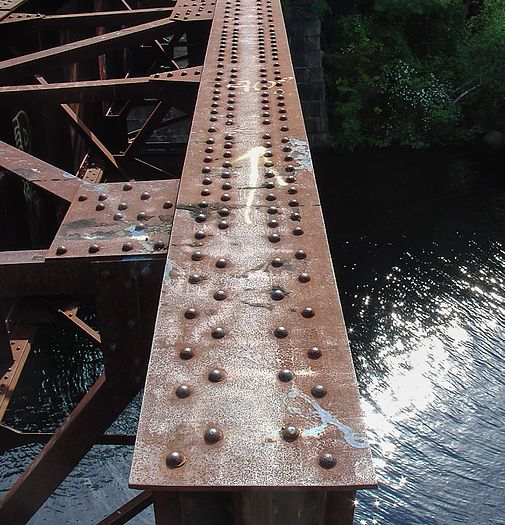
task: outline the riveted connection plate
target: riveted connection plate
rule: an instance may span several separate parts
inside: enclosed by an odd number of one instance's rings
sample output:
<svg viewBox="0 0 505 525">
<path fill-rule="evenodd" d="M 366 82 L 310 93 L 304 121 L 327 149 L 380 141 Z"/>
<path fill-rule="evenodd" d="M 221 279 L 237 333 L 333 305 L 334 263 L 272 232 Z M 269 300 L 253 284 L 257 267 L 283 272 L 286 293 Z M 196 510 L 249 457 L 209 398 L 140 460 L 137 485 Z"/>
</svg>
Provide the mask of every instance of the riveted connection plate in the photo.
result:
<svg viewBox="0 0 505 525">
<path fill-rule="evenodd" d="M 166 253 L 167 246 L 171 231 L 179 180 L 122 183 L 84 184 L 75 197 L 48 252 L 50 258 L 100 257 L 142 255 L 154 253 Z"/>
<path fill-rule="evenodd" d="M 279 0 L 248 2 L 218 0 L 201 82 L 174 221 L 130 479 L 133 487 L 167 489 L 237 489 L 254 487 L 346 489 L 372 487 L 376 482 L 359 402 L 358 390 L 334 276 Z"/>
<path fill-rule="evenodd" d="M 209 20 L 213 18 L 215 5 L 216 4 L 215 0 L 200 0 L 196 1 L 184 0 L 177 0 L 170 17 L 171 19 L 184 21 L 205 20 Z"/>
</svg>

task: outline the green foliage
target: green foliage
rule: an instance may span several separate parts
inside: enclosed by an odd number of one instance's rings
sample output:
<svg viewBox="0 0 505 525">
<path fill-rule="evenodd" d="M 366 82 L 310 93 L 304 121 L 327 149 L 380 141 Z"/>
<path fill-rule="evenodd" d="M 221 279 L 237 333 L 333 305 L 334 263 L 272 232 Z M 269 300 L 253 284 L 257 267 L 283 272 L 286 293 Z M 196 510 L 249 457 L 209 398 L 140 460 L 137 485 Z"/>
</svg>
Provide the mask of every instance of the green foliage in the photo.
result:
<svg viewBox="0 0 505 525">
<path fill-rule="evenodd" d="M 330 117 L 335 147 L 350 150 L 361 147 L 386 147 L 397 144 L 417 149 L 436 144 L 447 144 L 474 139 L 489 129 L 505 129 L 505 0 L 481 0 L 477 10 L 469 11 L 469 5 L 476 6 L 475 0 L 363 0 L 356 2 L 354 14 L 334 12 L 332 17 L 323 18 L 325 59 Z M 329 8 L 338 6 L 333 0 Z"/>
</svg>

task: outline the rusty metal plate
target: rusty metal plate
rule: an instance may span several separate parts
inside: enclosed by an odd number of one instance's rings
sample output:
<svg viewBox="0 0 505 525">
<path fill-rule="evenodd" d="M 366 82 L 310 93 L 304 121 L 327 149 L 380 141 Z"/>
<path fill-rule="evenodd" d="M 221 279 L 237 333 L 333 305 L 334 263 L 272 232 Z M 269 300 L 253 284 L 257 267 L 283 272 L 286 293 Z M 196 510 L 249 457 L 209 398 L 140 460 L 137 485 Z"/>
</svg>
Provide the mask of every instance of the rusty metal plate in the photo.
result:
<svg viewBox="0 0 505 525">
<path fill-rule="evenodd" d="M 142 255 L 154 253 L 165 253 L 170 235 L 179 182 L 175 180 L 168 181 L 155 181 L 100 184 L 83 184 L 82 190 L 75 197 L 48 252 L 48 259 L 55 258 L 93 257 Z"/>
<path fill-rule="evenodd" d="M 174 221 L 130 480 L 133 487 L 175 489 L 237 489 L 246 487 L 361 488 L 374 486 L 376 482 L 359 402 L 358 390 L 338 295 L 280 7 L 279 0 L 259 0 L 255 3 L 218 0 L 195 112 Z"/>
<path fill-rule="evenodd" d="M 178 0 L 176 3 L 170 16 L 171 19 L 187 21 L 194 20 L 209 20 L 213 18 L 215 5 L 216 4 L 215 0 L 201 0 L 197 1 L 183 0 Z"/>
</svg>

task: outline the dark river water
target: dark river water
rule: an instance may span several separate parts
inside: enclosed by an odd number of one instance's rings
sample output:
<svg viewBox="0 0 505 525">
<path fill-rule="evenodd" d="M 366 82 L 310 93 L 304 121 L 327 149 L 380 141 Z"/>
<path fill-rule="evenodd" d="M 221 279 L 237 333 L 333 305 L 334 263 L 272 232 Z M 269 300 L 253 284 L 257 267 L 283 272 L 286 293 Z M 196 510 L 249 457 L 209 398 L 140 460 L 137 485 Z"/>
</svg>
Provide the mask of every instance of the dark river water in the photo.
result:
<svg viewBox="0 0 505 525">
<path fill-rule="evenodd" d="M 380 490 L 358 493 L 355 522 L 360 525 L 467 524 L 484 525 L 505 524 L 505 392 L 503 370 L 505 363 L 505 168 L 499 165 L 478 170 L 469 161 L 447 162 L 438 155 L 395 155 L 380 159 L 357 157 L 347 160 L 327 157 L 316 162 L 333 257 L 379 480 Z M 100 353 L 68 331 L 55 338 L 43 332 L 27 368 L 5 423 L 27 430 L 53 430 L 100 372 Z M 126 487 L 132 451 L 130 447 L 96 446 L 30 523 L 94 523 L 135 493 Z M 39 446 L 26 446 L 1 456 L 0 490 L 6 490 L 33 457 Z M 139 405 L 138 399 L 115 425 L 114 432 L 131 432 L 135 429 Z M 130 523 L 153 523 L 149 509 Z"/>
</svg>

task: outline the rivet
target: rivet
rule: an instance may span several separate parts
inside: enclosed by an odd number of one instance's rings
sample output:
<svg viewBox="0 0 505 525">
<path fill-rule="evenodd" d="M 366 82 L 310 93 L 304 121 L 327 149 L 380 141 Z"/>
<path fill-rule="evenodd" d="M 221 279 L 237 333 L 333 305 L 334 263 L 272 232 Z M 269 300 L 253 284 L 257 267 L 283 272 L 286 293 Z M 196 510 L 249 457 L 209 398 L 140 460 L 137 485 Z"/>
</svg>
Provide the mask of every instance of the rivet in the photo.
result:
<svg viewBox="0 0 505 525">
<path fill-rule="evenodd" d="M 323 453 L 319 458 L 319 464 L 322 468 L 326 469 L 330 469 L 336 466 L 336 460 L 332 454 L 328 453 Z"/>
<path fill-rule="evenodd" d="M 157 250 L 161 250 L 165 248 L 165 242 L 159 240 L 154 243 L 154 249 Z"/>
<path fill-rule="evenodd" d="M 194 353 L 192 349 L 188 347 L 186 347 L 181 350 L 179 354 L 180 358 L 184 360 L 188 360 L 192 358 L 194 355 Z"/>
<path fill-rule="evenodd" d="M 205 431 L 204 438 L 205 442 L 209 444 L 217 443 L 219 441 L 223 438 L 223 434 L 222 433 L 219 429 L 215 428 L 211 427 L 213 428 L 209 428 Z"/>
<path fill-rule="evenodd" d="M 176 468 L 180 467 L 185 464 L 186 458 L 182 454 L 176 451 L 174 451 L 169 454 L 166 459 L 166 465 L 170 468 Z"/>
<path fill-rule="evenodd" d="M 287 337 L 288 333 L 287 329 L 285 327 L 281 326 L 279 327 L 277 327 L 274 331 L 274 335 L 278 338 L 283 338 Z"/>
<path fill-rule="evenodd" d="M 307 352 L 308 357 L 311 359 L 318 359 L 322 356 L 322 352 L 321 351 L 318 347 L 311 347 Z"/>
<path fill-rule="evenodd" d="M 206 236 L 205 232 L 202 230 L 197 230 L 194 235 L 195 237 L 195 239 L 200 240 L 205 238 Z"/>
<path fill-rule="evenodd" d="M 275 173 L 273 171 L 269 170 L 268 169 L 265 173 L 265 177 L 267 178 L 271 178 L 275 176 Z"/>
<path fill-rule="evenodd" d="M 127 204 L 123 202 L 120 202 L 118 206 L 118 210 L 122 211 L 128 208 Z"/>
<path fill-rule="evenodd" d="M 215 265 L 216 265 L 217 268 L 225 268 L 227 265 L 228 264 L 226 260 L 222 258 L 217 260 Z"/>
<path fill-rule="evenodd" d="M 292 212 L 294 213 L 291 213 L 290 218 L 292 221 L 301 221 L 301 217 L 300 213 L 296 212 Z"/>
<path fill-rule="evenodd" d="M 268 238 L 270 242 L 275 243 L 279 242 L 281 239 L 280 235 L 275 233 L 269 235 Z"/>
<path fill-rule="evenodd" d="M 203 167 L 201 171 L 202 171 L 203 174 L 207 174 L 211 172 L 211 171 L 210 167 Z"/>
<path fill-rule="evenodd" d="M 137 220 L 138 220 L 142 221 L 147 219 L 147 214 L 144 212 L 140 212 L 137 216 Z"/>
<path fill-rule="evenodd" d="M 97 244 L 93 244 L 88 248 L 89 253 L 97 253 L 99 250 L 99 246 Z"/>
<path fill-rule="evenodd" d="M 220 220 L 218 224 L 218 228 L 223 230 L 228 228 L 229 226 L 229 222 L 223 219 L 221 220 Z"/>
<path fill-rule="evenodd" d="M 229 190 L 233 187 L 232 186 L 229 182 L 226 182 L 222 184 L 222 189 L 225 190 Z"/>
<path fill-rule="evenodd" d="M 279 258 L 274 258 L 271 263 L 273 267 L 278 268 L 282 266 L 283 266 L 283 261 Z"/>
<path fill-rule="evenodd" d="M 275 206 L 271 206 L 267 208 L 267 213 L 271 215 L 277 214 L 278 210 Z"/>
<path fill-rule="evenodd" d="M 305 283 L 309 282 L 311 278 L 310 278 L 309 274 L 304 272 L 305 273 L 301 273 L 298 278 L 299 282 L 304 283 Z"/>
<path fill-rule="evenodd" d="M 97 204 L 95 208 L 98 211 L 103 211 L 105 209 L 105 205 L 101 202 Z"/>
<path fill-rule="evenodd" d="M 208 207 L 208 202 L 206 201 L 201 201 L 199 204 L 200 209 L 201 208 L 205 208 Z"/>
<path fill-rule="evenodd" d="M 284 382 L 288 382 L 293 380 L 294 378 L 294 374 L 291 370 L 287 369 L 283 369 L 278 373 L 278 377 L 280 381 Z"/>
<path fill-rule="evenodd" d="M 191 390 L 189 386 L 184 384 L 179 386 L 178 386 L 175 393 L 178 398 L 187 398 L 191 394 Z"/>
<path fill-rule="evenodd" d="M 98 198 L 99 201 L 103 201 L 107 199 L 107 194 L 100 194 Z"/>
<path fill-rule="evenodd" d="M 320 398 L 324 397 L 327 393 L 327 392 L 326 388 L 322 385 L 314 385 L 311 390 L 312 395 L 317 398 Z"/>
<path fill-rule="evenodd" d="M 202 190 L 201 193 L 202 196 L 209 196 L 211 193 L 209 189 L 206 188 Z"/>
<path fill-rule="evenodd" d="M 186 319 L 192 319 L 196 318 L 198 314 L 197 313 L 196 309 L 192 308 L 188 308 L 185 312 L 184 315 Z"/>
<path fill-rule="evenodd" d="M 226 299 L 227 296 L 225 292 L 221 290 L 220 290 L 214 293 L 214 299 L 218 301 L 220 301 Z"/>
<path fill-rule="evenodd" d="M 273 289 L 271 293 L 271 298 L 276 301 L 279 301 L 285 298 L 285 293 L 280 289 Z"/>
<path fill-rule="evenodd" d="M 220 339 L 224 337 L 225 336 L 225 332 L 223 328 L 219 327 L 215 327 L 214 329 L 213 327 L 211 334 L 214 339 Z"/>
<path fill-rule="evenodd" d="M 303 251 L 305 250 L 298 250 L 295 254 L 295 258 L 299 260 L 302 260 L 306 258 L 307 257 L 306 252 Z"/>
<path fill-rule="evenodd" d="M 228 201 L 231 199 L 230 195 L 228 193 L 224 193 L 221 197 L 221 201 L 227 202 Z"/>
<path fill-rule="evenodd" d="M 302 228 L 298 226 L 299 227 L 295 227 L 292 232 L 294 236 L 295 235 L 298 236 L 303 235 L 304 232 Z"/>
<path fill-rule="evenodd" d="M 123 214 L 122 214 L 119 212 L 118 212 L 114 214 L 113 219 L 117 221 L 118 220 L 124 219 L 123 218 Z"/>
<path fill-rule="evenodd" d="M 201 223 L 206 221 L 207 217 L 205 214 L 201 213 L 201 214 L 196 215 L 195 220 L 196 222 Z"/>
<path fill-rule="evenodd" d="M 57 247 L 56 252 L 57 255 L 62 255 L 66 253 L 67 252 L 67 248 L 64 246 L 62 245 Z"/>
<path fill-rule="evenodd" d="M 293 195 L 293 194 L 297 194 L 298 192 L 297 188 L 293 186 L 288 188 L 287 193 Z"/>
<path fill-rule="evenodd" d="M 283 439 L 290 442 L 295 440 L 299 437 L 300 433 L 299 429 L 293 426 L 287 426 L 283 428 L 282 427 L 281 434 Z"/>
<path fill-rule="evenodd" d="M 268 194 L 267 193 L 266 200 L 268 201 L 272 201 L 276 200 L 276 195 L 272 193 Z"/>
<path fill-rule="evenodd" d="M 275 227 L 277 227 L 279 224 L 277 220 L 276 219 L 272 219 L 268 221 L 268 226 L 272 228 Z"/>
<path fill-rule="evenodd" d="M 291 199 L 288 204 L 291 207 L 295 207 L 299 206 L 299 204 L 297 200 L 295 199 Z"/>
<path fill-rule="evenodd" d="M 88 197 L 85 195 L 79 195 L 78 200 L 81 202 L 86 201 Z"/>
<path fill-rule="evenodd" d="M 264 187 L 268 189 L 272 189 L 275 188 L 275 184 L 271 181 L 269 181 L 265 183 Z"/>
<path fill-rule="evenodd" d="M 122 249 L 124 251 L 131 251 L 133 248 L 132 244 L 129 242 L 127 242 L 123 244 Z"/>
<path fill-rule="evenodd" d="M 212 181 L 209 177 L 204 177 L 206 178 L 202 179 L 202 184 L 205 185 L 209 185 L 213 182 Z"/>
<path fill-rule="evenodd" d="M 225 377 L 225 372 L 221 369 L 214 369 L 209 373 L 208 377 L 209 381 L 216 383 L 217 382 L 221 382 Z"/>
<path fill-rule="evenodd" d="M 143 193 L 142 191 L 141 197 L 140 195 L 141 200 L 146 200 L 150 198 L 150 196 L 149 192 L 145 191 Z"/>
<path fill-rule="evenodd" d="M 199 261 L 203 259 L 203 255 L 200 251 L 196 251 L 192 253 L 191 258 L 191 259 L 195 261 Z"/>
<path fill-rule="evenodd" d="M 196 284 L 202 280 L 201 276 L 197 274 L 192 274 L 194 275 L 190 275 L 188 279 L 189 283 L 194 284 Z"/>
<path fill-rule="evenodd" d="M 229 216 L 230 212 L 228 208 L 224 207 L 218 210 L 218 214 L 222 217 L 226 217 Z"/>
<path fill-rule="evenodd" d="M 163 205 L 164 210 L 165 209 L 169 209 L 173 207 L 173 203 L 170 201 L 165 201 Z"/>
<path fill-rule="evenodd" d="M 131 183 L 125 183 L 123 186 L 123 191 L 127 191 L 131 190 L 133 186 L 132 185 Z"/>
</svg>

